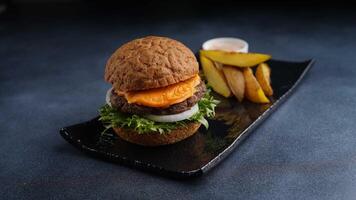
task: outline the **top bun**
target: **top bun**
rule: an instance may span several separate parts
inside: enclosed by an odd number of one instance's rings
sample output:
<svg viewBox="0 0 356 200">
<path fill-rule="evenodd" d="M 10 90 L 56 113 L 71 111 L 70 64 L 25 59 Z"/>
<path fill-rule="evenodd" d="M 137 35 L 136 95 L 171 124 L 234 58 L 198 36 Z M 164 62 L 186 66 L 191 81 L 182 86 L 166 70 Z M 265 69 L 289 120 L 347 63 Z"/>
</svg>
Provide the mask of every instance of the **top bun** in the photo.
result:
<svg viewBox="0 0 356 200">
<path fill-rule="evenodd" d="M 114 89 L 124 92 L 140 90 L 144 90 L 163 87 L 183 81 L 192 77 L 199 73 L 199 66 L 195 56 L 188 47 L 177 41 L 166 37 L 149 36 L 142 38 L 133 40 L 123 45 L 118 49 L 114 53 L 109 59 L 106 65 L 105 76 L 105 81 L 112 83 Z"/>
</svg>

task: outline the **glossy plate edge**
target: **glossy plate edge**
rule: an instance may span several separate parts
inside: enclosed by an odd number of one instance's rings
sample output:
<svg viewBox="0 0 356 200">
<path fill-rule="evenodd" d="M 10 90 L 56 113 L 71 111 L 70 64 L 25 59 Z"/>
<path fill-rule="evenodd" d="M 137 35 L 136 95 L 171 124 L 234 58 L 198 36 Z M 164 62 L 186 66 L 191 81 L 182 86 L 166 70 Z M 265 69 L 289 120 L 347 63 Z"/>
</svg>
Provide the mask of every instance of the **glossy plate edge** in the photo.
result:
<svg viewBox="0 0 356 200">
<path fill-rule="evenodd" d="M 117 155 L 110 154 L 104 151 L 90 148 L 84 144 L 82 144 L 80 140 L 75 140 L 71 135 L 68 129 L 73 126 L 69 126 L 60 129 L 60 134 L 67 142 L 71 144 L 76 148 L 85 153 L 91 157 L 98 158 L 102 160 L 103 159 L 112 163 L 117 163 L 122 164 L 130 168 L 135 168 L 139 169 L 143 171 L 151 172 L 167 176 L 173 178 L 178 179 L 182 179 L 196 177 L 200 176 L 204 173 L 201 168 L 196 170 L 188 171 L 182 171 L 178 172 L 165 169 L 156 165 L 149 164 L 143 163 L 137 160 L 132 161 L 126 158 L 115 156 Z M 95 118 L 88 121 L 80 124 L 90 123 L 94 120 L 98 120 Z"/>
</svg>

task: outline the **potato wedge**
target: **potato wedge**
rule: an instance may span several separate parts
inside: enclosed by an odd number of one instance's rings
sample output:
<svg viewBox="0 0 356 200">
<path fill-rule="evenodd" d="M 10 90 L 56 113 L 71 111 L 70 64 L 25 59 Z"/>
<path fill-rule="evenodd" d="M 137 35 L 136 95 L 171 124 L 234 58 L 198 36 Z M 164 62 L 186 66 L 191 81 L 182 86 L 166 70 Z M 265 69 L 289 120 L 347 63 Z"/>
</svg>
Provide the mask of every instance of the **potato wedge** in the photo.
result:
<svg viewBox="0 0 356 200">
<path fill-rule="evenodd" d="M 200 59 L 205 78 L 206 77 L 207 80 L 209 85 L 213 88 L 214 91 L 220 94 L 225 97 L 230 97 L 232 93 L 228 86 L 225 78 L 223 72 L 217 69 L 214 65 L 213 61 L 212 61 L 207 58 L 203 56 L 200 56 Z"/>
<path fill-rule="evenodd" d="M 245 80 L 245 90 L 246 98 L 253 102 L 258 103 L 269 103 L 269 99 L 266 97 L 261 87 L 256 79 L 253 74 L 253 72 L 251 68 L 245 68 L 243 69 L 243 73 Z"/>
<path fill-rule="evenodd" d="M 256 78 L 262 88 L 262 89 L 267 96 L 272 96 L 273 94 L 273 90 L 271 86 L 270 75 L 271 71 L 269 67 L 266 63 L 262 63 L 258 65 L 255 75 L 256 75 Z"/>
<path fill-rule="evenodd" d="M 245 82 L 243 74 L 238 68 L 226 65 L 224 65 L 223 68 L 222 68 L 229 87 L 232 92 L 239 102 L 243 102 L 242 101 L 244 97 L 245 87 Z"/>
<path fill-rule="evenodd" d="M 266 61 L 270 59 L 271 57 L 270 55 L 254 53 L 248 53 L 230 52 L 215 50 L 200 50 L 200 55 L 204 56 L 212 60 L 223 64 L 235 66 L 240 67 L 250 67 Z"/>
</svg>

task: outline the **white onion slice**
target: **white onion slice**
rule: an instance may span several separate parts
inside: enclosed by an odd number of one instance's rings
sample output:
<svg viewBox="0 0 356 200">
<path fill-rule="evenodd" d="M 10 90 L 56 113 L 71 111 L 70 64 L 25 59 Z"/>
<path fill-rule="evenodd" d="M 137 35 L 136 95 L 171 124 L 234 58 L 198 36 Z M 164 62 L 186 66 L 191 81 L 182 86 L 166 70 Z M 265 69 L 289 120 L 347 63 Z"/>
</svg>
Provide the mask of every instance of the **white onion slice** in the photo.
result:
<svg viewBox="0 0 356 200">
<path fill-rule="evenodd" d="M 155 115 L 149 114 L 151 115 L 145 115 L 144 117 L 151 120 L 158 122 L 175 122 L 184 120 L 189 118 L 199 111 L 199 109 L 198 104 L 196 104 L 188 110 L 181 113 L 169 115 Z"/>
<path fill-rule="evenodd" d="M 111 92 L 113 88 L 111 88 L 107 91 L 106 96 L 106 102 L 110 107 L 111 105 L 110 98 Z"/>
</svg>

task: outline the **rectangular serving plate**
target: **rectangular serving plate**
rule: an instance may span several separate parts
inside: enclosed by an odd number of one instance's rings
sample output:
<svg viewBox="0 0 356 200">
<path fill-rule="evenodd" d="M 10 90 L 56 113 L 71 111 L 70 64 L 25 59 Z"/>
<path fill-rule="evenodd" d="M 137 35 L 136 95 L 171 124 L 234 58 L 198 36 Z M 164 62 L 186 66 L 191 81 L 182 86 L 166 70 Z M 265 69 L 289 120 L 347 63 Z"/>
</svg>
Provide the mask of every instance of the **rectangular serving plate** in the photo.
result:
<svg viewBox="0 0 356 200">
<path fill-rule="evenodd" d="M 274 90 L 274 95 L 270 99 L 272 103 L 266 104 L 257 104 L 246 101 L 240 103 L 234 98 L 227 99 L 215 94 L 213 95 L 221 101 L 216 110 L 216 117 L 209 121 L 210 127 L 207 131 L 204 127 L 200 128 L 196 134 L 189 138 L 175 144 L 158 147 L 145 147 L 129 143 L 116 136 L 111 129 L 105 136 L 100 133 L 105 129 L 97 117 L 89 121 L 60 129 L 61 136 L 72 145 L 94 157 L 113 162 L 175 178 L 186 178 L 199 176 L 207 172 L 214 167 L 230 154 L 243 140 L 277 108 L 283 103 L 301 81 L 309 69 L 313 66 L 314 60 L 309 60 L 301 62 L 291 62 L 285 61 L 271 60 L 267 63 L 271 66 L 272 75 L 271 79 Z"/>
</svg>

